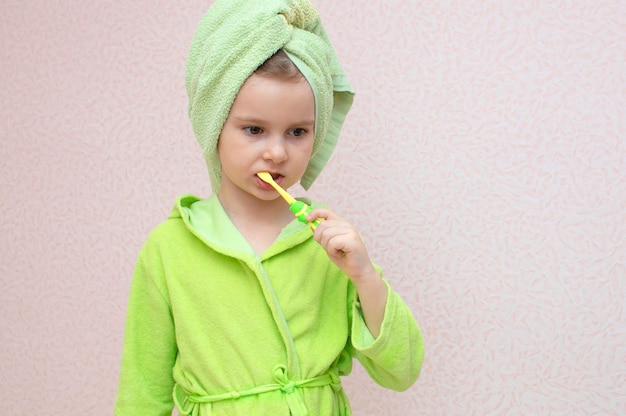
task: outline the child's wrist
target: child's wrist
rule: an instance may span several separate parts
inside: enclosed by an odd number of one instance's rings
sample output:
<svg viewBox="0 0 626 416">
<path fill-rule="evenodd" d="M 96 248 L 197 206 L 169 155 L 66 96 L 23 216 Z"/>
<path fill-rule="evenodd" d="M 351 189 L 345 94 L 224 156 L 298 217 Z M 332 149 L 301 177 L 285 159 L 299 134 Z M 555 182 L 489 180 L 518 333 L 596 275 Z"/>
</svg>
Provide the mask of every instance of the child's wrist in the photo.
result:
<svg viewBox="0 0 626 416">
<path fill-rule="evenodd" d="M 383 283 L 382 278 L 376 269 L 372 266 L 365 271 L 357 276 L 350 277 L 355 287 L 362 287 L 376 285 Z"/>
</svg>

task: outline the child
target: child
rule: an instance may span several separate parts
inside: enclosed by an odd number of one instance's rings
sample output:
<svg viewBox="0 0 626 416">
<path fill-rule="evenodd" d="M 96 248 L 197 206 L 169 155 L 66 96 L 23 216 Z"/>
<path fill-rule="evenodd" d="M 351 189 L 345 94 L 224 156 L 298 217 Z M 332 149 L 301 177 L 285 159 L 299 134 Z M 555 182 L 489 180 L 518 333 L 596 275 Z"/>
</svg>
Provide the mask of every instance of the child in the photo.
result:
<svg viewBox="0 0 626 416">
<path fill-rule="evenodd" d="M 178 200 L 167 221 L 154 228 L 139 256 L 131 288 L 117 402 L 115 415 L 170 415 L 175 404 L 180 415 L 351 415 L 351 410 L 338 377 L 349 373 L 355 356 L 379 385 L 397 390 L 407 389 L 418 377 L 423 357 L 423 341 L 419 329 L 408 308 L 382 278 L 355 229 L 336 214 L 309 201 L 314 207 L 307 220 L 323 219 L 315 231 L 296 220 L 276 191 L 257 177 L 256 172 L 268 171 L 284 189 L 300 181 L 307 189 L 327 161 L 352 100 L 352 93 L 313 7 L 305 0 L 217 0 L 201 23 L 192 43 L 187 71 L 191 123 L 207 158 L 214 194 L 205 200 L 185 195 Z"/>
</svg>

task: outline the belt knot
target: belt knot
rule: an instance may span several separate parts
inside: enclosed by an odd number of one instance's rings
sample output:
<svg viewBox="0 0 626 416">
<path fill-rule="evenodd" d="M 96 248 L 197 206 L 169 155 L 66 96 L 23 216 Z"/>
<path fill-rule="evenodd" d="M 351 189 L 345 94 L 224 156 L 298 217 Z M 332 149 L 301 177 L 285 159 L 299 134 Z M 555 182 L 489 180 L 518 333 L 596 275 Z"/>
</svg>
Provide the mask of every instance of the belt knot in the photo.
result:
<svg viewBox="0 0 626 416">
<path fill-rule="evenodd" d="M 286 398 L 288 406 L 293 416 L 307 416 L 308 414 L 301 392 L 297 388 L 306 383 L 306 381 L 294 382 L 287 377 L 287 367 L 278 363 L 273 370 L 273 377 L 275 382 L 281 386 L 280 390 L 286 393 Z"/>
</svg>

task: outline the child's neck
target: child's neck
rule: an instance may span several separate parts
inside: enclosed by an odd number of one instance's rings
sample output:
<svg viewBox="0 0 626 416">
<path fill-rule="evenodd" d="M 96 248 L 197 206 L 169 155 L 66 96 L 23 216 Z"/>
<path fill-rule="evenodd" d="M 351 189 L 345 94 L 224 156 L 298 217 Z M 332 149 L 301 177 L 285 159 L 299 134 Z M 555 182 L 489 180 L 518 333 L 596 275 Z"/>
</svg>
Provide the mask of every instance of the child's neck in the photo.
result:
<svg viewBox="0 0 626 416">
<path fill-rule="evenodd" d="M 284 227 L 294 219 L 293 215 L 289 210 L 288 205 L 280 198 L 270 201 L 263 201 L 252 197 L 245 201 L 234 200 L 223 195 L 218 192 L 218 196 L 223 207 L 232 222 L 247 241 L 253 249 L 256 254 L 260 255 L 268 249 L 274 242 Z"/>
</svg>

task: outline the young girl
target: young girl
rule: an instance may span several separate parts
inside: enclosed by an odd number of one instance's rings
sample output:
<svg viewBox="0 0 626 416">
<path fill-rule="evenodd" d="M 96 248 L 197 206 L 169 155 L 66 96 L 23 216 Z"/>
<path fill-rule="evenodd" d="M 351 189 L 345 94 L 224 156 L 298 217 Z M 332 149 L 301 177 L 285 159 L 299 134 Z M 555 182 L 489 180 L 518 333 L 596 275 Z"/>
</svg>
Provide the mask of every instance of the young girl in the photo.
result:
<svg viewBox="0 0 626 416">
<path fill-rule="evenodd" d="M 334 213 L 308 200 L 315 208 L 306 219 L 322 221 L 313 232 L 307 225 L 297 221 L 276 191 L 257 176 L 258 172 L 267 171 L 285 189 L 299 181 L 307 188 L 327 160 L 353 96 L 312 6 L 306 1 L 217 1 L 204 18 L 192 43 L 187 74 L 191 121 L 207 158 L 214 194 L 207 199 L 186 196 L 180 197 L 168 219 L 154 229 L 140 253 L 131 288 L 117 402 L 115 415 L 170 415 L 175 404 L 180 415 L 351 415 L 350 407 L 338 377 L 349 373 L 355 356 L 379 385 L 396 390 L 406 390 L 418 377 L 423 357 L 423 342 L 419 328 L 405 304 L 380 276 L 355 228 Z M 250 31 L 240 32 L 244 24 Z"/>
</svg>

